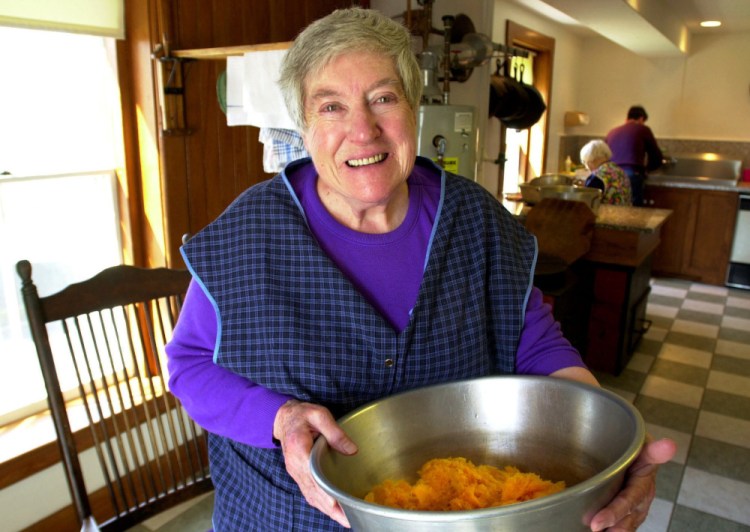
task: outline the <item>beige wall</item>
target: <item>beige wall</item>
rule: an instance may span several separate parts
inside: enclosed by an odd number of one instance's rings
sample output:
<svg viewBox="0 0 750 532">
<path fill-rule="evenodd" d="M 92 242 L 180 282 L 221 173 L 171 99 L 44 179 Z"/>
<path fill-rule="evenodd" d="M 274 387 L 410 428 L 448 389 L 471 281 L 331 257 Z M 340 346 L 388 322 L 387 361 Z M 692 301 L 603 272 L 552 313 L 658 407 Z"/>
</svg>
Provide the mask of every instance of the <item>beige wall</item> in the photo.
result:
<svg viewBox="0 0 750 532">
<path fill-rule="evenodd" d="M 721 35 L 693 35 L 690 52 L 686 57 L 667 59 L 651 59 L 639 57 L 601 38 L 585 39 L 581 58 L 590 79 L 578 87 L 579 107 L 590 114 L 591 124 L 577 129 L 578 134 L 603 135 L 614 124 L 624 121 L 627 106 L 636 103 L 642 103 L 650 113 L 649 124 L 657 136 L 675 138 L 750 141 L 750 62 L 747 58 L 747 52 L 750 48 L 750 32 Z"/>
</svg>

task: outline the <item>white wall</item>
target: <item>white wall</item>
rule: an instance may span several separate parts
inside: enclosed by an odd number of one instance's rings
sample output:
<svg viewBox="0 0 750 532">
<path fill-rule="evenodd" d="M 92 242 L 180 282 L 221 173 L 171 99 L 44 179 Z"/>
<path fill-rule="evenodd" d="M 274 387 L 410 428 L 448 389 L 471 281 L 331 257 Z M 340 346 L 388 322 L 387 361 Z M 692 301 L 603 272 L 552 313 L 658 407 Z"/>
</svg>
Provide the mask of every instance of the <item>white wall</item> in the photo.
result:
<svg viewBox="0 0 750 532">
<path fill-rule="evenodd" d="M 581 134 L 602 135 L 613 125 L 624 121 L 627 108 L 633 104 L 642 103 L 649 113 L 649 124 L 657 136 L 668 138 L 749 141 L 750 134 L 750 63 L 747 59 L 747 52 L 750 48 L 750 32 L 721 35 L 698 34 L 692 37 L 690 53 L 685 57 L 669 59 L 650 59 L 637 56 L 601 38 L 587 39 L 584 44 L 582 60 L 592 74 L 589 82 L 581 85 L 579 92 L 579 105 L 591 116 L 591 124 L 578 130 Z"/>
</svg>

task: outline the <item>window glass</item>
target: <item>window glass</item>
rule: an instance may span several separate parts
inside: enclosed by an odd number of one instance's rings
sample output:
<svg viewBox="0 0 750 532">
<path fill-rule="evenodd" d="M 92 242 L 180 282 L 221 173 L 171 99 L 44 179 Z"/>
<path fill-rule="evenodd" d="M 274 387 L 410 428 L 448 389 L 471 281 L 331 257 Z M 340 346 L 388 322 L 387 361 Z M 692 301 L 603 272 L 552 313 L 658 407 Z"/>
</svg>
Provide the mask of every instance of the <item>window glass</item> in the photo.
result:
<svg viewBox="0 0 750 532">
<path fill-rule="evenodd" d="M 120 114 L 116 64 L 112 51 L 113 39 L 57 32 L 0 27 L 0 72 L 4 73 L 0 89 L 0 172 L 10 172 L 13 176 L 56 174 L 116 168 L 122 159 Z"/>
<path fill-rule="evenodd" d="M 46 394 L 20 296 L 20 281 L 15 270 L 16 261 L 27 259 L 32 263 L 34 280 L 42 296 L 56 292 L 68 284 L 82 280 L 108 266 L 122 263 L 114 170 L 122 165 L 122 135 L 118 88 L 111 39 L 57 32 L 0 27 L 0 71 L 3 75 L 0 91 L 0 184 L 0 352 L 0 362 L 5 369 L 0 373 L 0 425 L 46 407 Z"/>
</svg>

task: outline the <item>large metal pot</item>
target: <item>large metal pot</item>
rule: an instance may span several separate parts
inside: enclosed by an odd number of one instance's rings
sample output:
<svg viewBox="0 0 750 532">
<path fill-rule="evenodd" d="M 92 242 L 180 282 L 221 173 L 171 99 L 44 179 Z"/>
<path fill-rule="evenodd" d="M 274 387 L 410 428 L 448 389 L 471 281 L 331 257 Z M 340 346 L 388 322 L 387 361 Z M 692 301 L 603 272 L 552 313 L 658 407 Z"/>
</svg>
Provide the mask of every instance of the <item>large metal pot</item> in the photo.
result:
<svg viewBox="0 0 750 532">
<path fill-rule="evenodd" d="M 530 183 L 540 186 L 561 185 L 573 185 L 573 180 L 570 176 L 559 174 L 544 174 L 540 176 L 531 180 Z"/>
<path fill-rule="evenodd" d="M 619 490 L 627 468 L 635 458 L 644 440 L 645 430 L 642 418 L 631 404 L 606 390 L 551 377 L 504 376 L 469 380 L 414 390 L 376 401 L 353 412 L 340 420 L 341 426 L 360 447 L 355 456 L 344 456 L 331 450 L 323 437 L 314 444 L 311 459 L 312 474 L 321 487 L 340 503 L 355 531 L 411 532 L 428 531 L 501 531 L 567 532 L 584 531 L 596 511 L 605 505 Z M 413 482 L 420 467 L 430 458 L 464 456 L 476 464 L 513 465 L 552 480 L 564 480 L 569 486 L 560 493 L 518 504 L 488 509 L 448 512 L 410 511 L 390 508 L 366 502 L 362 498 L 372 487 L 386 479 L 406 479 Z"/>
<path fill-rule="evenodd" d="M 496 75 L 491 76 L 490 85 L 490 99 L 489 106 L 490 116 L 496 117 L 507 127 L 515 129 L 526 129 L 537 123 L 546 109 L 546 105 L 540 93 L 535 87 L 528 85 L 509 76 Z"/>
<path fill-rule="evenodd" d="M 547 185 L 540 187 L 540 195 L 541 199 L 550 198 L 582 202 L 588 205 L 594 213 L 597 213 L 602 200 L 602 190 L 590 187 L 581 187 L 565 185 Z"/>
<path fill-rule="evenodd" d="M 526 183 L 519 184 L 523 201 L 530 205 L 533 205 L 542 200 L 541 191 L 541 186 L 562 185 L 572 185 L 573 181 L 571 177 L 559 174 L 544 174 L 535 178 Z"/>
</svg>

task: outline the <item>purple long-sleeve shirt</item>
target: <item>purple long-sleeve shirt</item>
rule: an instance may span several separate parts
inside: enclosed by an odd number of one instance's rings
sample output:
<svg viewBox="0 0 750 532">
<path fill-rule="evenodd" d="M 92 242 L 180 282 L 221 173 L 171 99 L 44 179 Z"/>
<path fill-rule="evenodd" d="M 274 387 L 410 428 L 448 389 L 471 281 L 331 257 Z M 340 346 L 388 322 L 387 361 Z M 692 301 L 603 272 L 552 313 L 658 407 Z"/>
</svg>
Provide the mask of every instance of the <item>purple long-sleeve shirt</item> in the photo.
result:
<svg viewBox="0 0 750 532">
<path fill-rule="evenodd" d="M 661 166 L 663 156 L 651 129 L 645 125 L 633 120 L 628 120 L 627 122 L 613 129 L 607 134 L 606 141 L 612 152 L 611 161 L 623 168 L 632 168 L 639 171 L 654 170 Z"/>
<path fill-rule="evenodd" d="M 168 346 L 170 381 L 170 387 L 181 399 L 187 411 L 198 424 L 207 430 L 249 445 L 268 448 L 273 446 L 272 439 L 273 423 L 278 409 L 291 397 L 273 392 L 213 363 L 213 355 L 217 332 L 214 308 L 198 284 L 194 282 L 189 287 L 182 313 L 175 329 L 173 338 Z M 553 318 L 549 306 L 543 303 L 542 293 L 534 287 L 529 300 L 517 354 L 517 374 L 546 375 L 563 368 L 584 365 L 578 353 L 562 335 L 559 325 Z"/>
<path fill-rule="evenodd" d="M 426 256 L 440 198 L 440 184 L 429 171 L 417 166 L 409 179 L 410 203 L 407 218 L 396 231 L 385 235 L 368 235 L 358 234 L 337 224 L 323 207 L 315 190 L 315 175 L 301 175 L 289 181 L 304 211 L 310 228 L 323 249 L 359 289 L 397 330 L 403 330 L 409 322 L 409 310 L 414 304 L 421 284 L 423 264 L 410 258 Z M 273 424 L 278 409 L 291 398 L 263 387 L 214 363 L 218 329 L 216 311 L 199 284 L 195 281 L 190 284 L 179 320 L 167 349 L 170 388 L 181 401 L 192 418 L 207 431 L 253 446 L 269 448 L 273 446 Z M 563 368 L 584 365 L 578 353 L 563 336 L 539 290 L 533 287 L 527 305 L 524 325 L 517 350 L 516 373 L 546 375 Z M 390 273 L 389 283 L 382 280 L 383 271 Z"/>
</svg>

